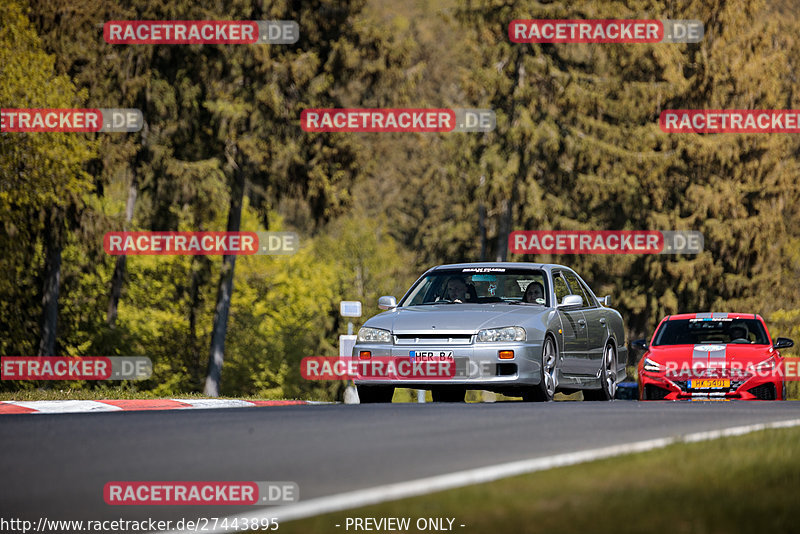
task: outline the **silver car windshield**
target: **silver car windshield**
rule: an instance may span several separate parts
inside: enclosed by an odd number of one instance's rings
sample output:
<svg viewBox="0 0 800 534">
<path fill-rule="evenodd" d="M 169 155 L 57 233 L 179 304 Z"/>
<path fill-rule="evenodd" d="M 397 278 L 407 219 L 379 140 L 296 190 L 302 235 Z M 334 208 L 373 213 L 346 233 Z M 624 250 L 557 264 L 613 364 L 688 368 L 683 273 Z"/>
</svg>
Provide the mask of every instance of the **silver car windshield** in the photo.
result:
<svg viewBox="0 0 800 534">
<path fill-rule="evenodd" d="M 407 295 L 399 302 L 399 307 L 441 304 L 481 304 L 504 303 L 538 306 L 550 306 L 549 293 L 545 271 L 529 269 L 510 269 L 464 268 L 458 269 L 437 270 L 425 276 L 415 284 Z"/>
</svg>

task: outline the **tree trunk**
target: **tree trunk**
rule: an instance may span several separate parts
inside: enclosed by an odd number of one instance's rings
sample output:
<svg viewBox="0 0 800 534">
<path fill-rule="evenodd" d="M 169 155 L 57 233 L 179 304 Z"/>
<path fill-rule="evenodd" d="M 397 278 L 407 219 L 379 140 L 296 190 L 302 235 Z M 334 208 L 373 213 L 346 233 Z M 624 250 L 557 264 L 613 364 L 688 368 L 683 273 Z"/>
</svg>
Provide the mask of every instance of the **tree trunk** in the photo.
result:
<svg viewBox="0 0 800 534">
<path fill-rule="evenodd" d="M 127 258 L 126 255 L 117 256 L 115 268 L 111 280 L 111 288 L 109 304 L 107 315 L 107 324 L 113 328 L 118 314 L 118 305 L 120 298 L 125 275 Z M 135 203 L 137 196 L 137 185 L 136 170 L 135 168 L 129 189 L 129 192 L 126 206 L 124 230 L 128 230 L 133 217 Z"/>
<path fill-rule="evenodd" d="M 144 159 L 148 140 L 149 126 L 145 120 L 141 136 L 141 145 L 138 150 L 132 166 L 132 175 L 127 202 L 126 203 L 125 222 L 123 230 L 127 231 L 130 227 L 134 213 L 135 204 L 138 194 L 138 172 L 140 164 Z M 121 255 L 117 257 L 113 275 L 111 281 L 111 287 L 109 303 L 107 314 L 107 323 L 112 329 L 115 325 L 118 313 L 118 306 L 120 298 L 126 270 L 127 259 L 127 255 Z"/>
<path fill-rule="evenodd" d="M 496 262 L 503 262 L 507 261 L 508 245 L 508 240 L 512 219 L 512 200 L 509 198 L 502 199 L 500 218 L 498 232 L 497 249 Z"/>
<path fill-rule="evenodd" d="M 519 169 L 511 184 L 511 189 L 508 198 L 503 199 L 502 202 L 498 232 L 498 247 L 496 261 L 507 261 L 508 255 L 508 240 L 513 224 L 513 216 L 514 204 L 517 198 L 517 194 L 518 184 L 524 183 L 524 176 L 527 163 L 527 159 L 523 143 L 518 147 L 520 158 Z M 517 76 L 517 86 L 522 89 L 525 84 L 526 73 L 522 61 L 522 54 L 517 53 L 515 61 Z"/>
<path fill-rule="evenodd" d="M 44 240 L 45 258 L 42 306 L 41 335 L 39 349 L 39 356 L 55 356 L 55 346 L 57 331 L 59 286 L 60 282 L 62 245 L 61 238 L 61 227 L 63 223 L 63 216 L 58 212 L 54 212 L 51 218 L 46 223 L 44 231 Z"/>
<path fill-rule="evenodd" d="M 191 371 L 192 382 L 198 384 L 203 383 L 205 371 L 203 368 L 205 363 L 204 352 L 198 339 L 197 328 L 199 312 L 202 301 L 202 293 L 201 289 L 207 282 L 207 275 L 210 268 L 210 263 L 207 256 L 194 256 L 192 264 L 192 270 L 189 294 L 189 349 L 191 352 Z"/>
<path fill-rule="evenodd" d="M 231 301 L 236 255 L 224 255 L 218 291 L 212 334 L 208 372 L 206 379 L 204 393 L 213 397 L 219 396 L 221 377 L 221 373 L 224 357 L 224 347 Z M 245 178 L 244 171 L 237 166 L 233 166 L 234 179 L 231 194 L 227 231 L 232 232 L 238 232 L 240 228 L 242 205 L 245 187 Z"/>
<path fill-rule="evenodd" d="M 480 179 L 480 187 L 478 197 L 479 237 L 480 235 L 480 262 L 485 262 L 487 255 L 487 241 L 486 218 L 486 210 L 483 198 L 485 180 L 485 176 L 482 175 Z"/>
</svg>

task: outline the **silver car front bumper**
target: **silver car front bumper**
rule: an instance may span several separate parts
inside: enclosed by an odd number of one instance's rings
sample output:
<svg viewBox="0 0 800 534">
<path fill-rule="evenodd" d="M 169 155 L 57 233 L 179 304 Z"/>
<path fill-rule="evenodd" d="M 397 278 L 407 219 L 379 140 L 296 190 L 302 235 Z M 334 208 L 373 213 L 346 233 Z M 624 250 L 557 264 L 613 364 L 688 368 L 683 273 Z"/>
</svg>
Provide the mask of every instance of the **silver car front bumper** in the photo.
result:
<svg viewBox="0 0 800 534">
<path fill-rule="evenodd" d="M 431 379 L 389 379 L 376 377 L 362 378 L 356 377 L 355 382 L 359 385 L 384 385 L 420 389 L 427 389 L 437 386 L 465 386 L 469 389 L 485 389 L 494 387 L 538 385 L 541 379 L 542 342 L 529 342 L 475 343 L 461 345 L 429 344 L 400 345 L 388 343 L 361 343 L 354 346 L 352 358 L 357 361 L 363 361 L 359 355 L 365 351 L 370 353 L 370 358 L 391 359 L 399 362 L 403 360 L 417 361 L 416 354 L 431 352 L 438 354 L 442 352 L 451 352 L 455 363 L 456 374 L 452 377 L 438 377 Z M 500 351 L 513 351 L 514 355 L 513 359 L 501 359 L 499 355 Z"/>
</svg>

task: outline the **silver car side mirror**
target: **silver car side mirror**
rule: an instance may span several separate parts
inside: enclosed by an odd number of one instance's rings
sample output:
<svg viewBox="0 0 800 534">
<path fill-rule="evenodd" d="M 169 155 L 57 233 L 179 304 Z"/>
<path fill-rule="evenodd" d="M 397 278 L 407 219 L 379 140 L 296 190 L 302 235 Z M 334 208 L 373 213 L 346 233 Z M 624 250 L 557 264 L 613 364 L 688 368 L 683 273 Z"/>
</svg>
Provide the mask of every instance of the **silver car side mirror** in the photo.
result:
<svg viewBox="0 0 800 534">
<path fill-rule="evenodd" d="M 604 297 L 597 300 L 605 307 L 610 307 L 611 303 L 611 297 L 612 296 L 608 295 Z"/>
<path fill-rule="evenodd" d="M 378 307 L 382 309 L 389 310 L 393 309 L 397 307 L 397 302 L 394 296 L 381 296 L 378 300 Z"/>
<path fill-rule="evenodd" d="M 583 303 L 583 299 L 578 295 L 568 295 L 563 298 L 561 303 L 557 306 L 558 308 L 573 307 L 580 307 Z"/>
</svg>

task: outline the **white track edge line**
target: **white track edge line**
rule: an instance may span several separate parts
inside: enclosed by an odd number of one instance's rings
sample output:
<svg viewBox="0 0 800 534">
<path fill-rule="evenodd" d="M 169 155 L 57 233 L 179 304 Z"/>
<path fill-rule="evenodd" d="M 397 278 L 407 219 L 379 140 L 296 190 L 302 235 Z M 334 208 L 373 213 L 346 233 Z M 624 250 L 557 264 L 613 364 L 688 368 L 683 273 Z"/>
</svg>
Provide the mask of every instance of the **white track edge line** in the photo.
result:
<svg viewBox="0 0 800 534">
<path fill-rule="evenodd" d="M 693 443 L 743 435 L 757 431 L 800 426 L 800 418 L 774 422 L 753 424 L 642 441 L 506 463 L 471 469 L 404 482 L 384 485 L 318 498 L 278 507 L 262 507 L 255 511 L 226 517 L 228 524 L 237 519 L 252 522 L 264 518 L 275 518 L 280 523 L 335 512 L 487 482 L 519 475 L 629 454 L 654 450 L 678 443 Z M 231 529 L 208 529 L 208 533 L 225 533 Z M 186 530 L 182 531 L 169 531 L 163 534 L 195 531 Z"/>
</svg>

